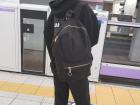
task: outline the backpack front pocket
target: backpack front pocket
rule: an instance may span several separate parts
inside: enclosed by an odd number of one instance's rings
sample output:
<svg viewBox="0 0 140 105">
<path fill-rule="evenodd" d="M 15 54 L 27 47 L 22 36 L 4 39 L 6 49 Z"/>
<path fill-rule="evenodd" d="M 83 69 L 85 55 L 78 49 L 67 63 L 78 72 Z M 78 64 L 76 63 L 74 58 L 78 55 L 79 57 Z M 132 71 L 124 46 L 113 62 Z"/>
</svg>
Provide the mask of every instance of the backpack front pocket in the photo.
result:
<svg viewBox="0 0 140 105">
<path fill-rule="evenodd" d="M 91 66 L 91 63 L 84 63 L 86 64 L 82 64 L 73 66 L 64 67 L 65 70 L 68 70 L 68 73 L 67 73 L 70 78 L 73 74 L 73 72 L 77 71 L 81 71 L 82 69 L 86 69 L 86 68 Z"/>
</svg>

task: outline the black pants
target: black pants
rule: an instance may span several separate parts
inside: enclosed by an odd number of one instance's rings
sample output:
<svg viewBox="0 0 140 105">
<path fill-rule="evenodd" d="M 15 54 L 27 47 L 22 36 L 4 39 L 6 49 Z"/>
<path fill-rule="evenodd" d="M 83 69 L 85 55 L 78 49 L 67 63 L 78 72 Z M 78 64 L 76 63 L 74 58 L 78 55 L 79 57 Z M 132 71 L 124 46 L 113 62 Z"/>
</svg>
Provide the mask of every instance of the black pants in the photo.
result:
<svg viewBox="0 0 140 105">
<path fill-rule="evenodd" d="M 69 90 L 70 88 L 73 97 L 75 101 L 76 105 L 90 105 L 90 100 L 89 89 L 89 85 L 88 78 L 84 78 L 80 80 L 75 81 L 69 80 L 64 81 L 66 82 L 59 80 L 59 78 L 55 76 L 54 78 L 55 94 L 55 104 L 53 105 L 67 105 L 68 103 Z"/>
</svg>

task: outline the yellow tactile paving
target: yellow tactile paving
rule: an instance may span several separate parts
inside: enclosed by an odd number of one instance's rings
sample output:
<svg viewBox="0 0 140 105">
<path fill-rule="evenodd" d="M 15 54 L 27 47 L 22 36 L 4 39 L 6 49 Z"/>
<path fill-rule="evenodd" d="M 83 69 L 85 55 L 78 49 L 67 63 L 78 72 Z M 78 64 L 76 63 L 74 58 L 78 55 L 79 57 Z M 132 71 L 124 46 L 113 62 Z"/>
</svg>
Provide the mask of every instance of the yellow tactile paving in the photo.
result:
<svg viewBox="0 0 140 105">
<path fill-rule="evenodd" d="M 22 84 L 8 82 L 4 82 L 2 86 L 0 88 L 1 91 L 6 91 L 15 92 L 21 85 Z"/>
<path fill-rule="evenodd" d="M 124 88 L 112 86 L 103 85 L 97 84 L 96 87 L 96 91 L 91 93 L 90 92 L 91 99 L 91 103 L 97 105 L 140 105 L 140 90 Z M 52 87 L 42 86 L 27 84 L 17 83 L 4 81 L 0 81 L 0 91 L 13 92 L 23 94 L 28 94 L 36 96 L 49 97 L 53 98 L 54 96 L 54 88 Z M 71 93 L 70 94 L 70 98 L 68 98 L 72 101 L 73 99 Z"/>
<path fill-rule="evenodd" d="M 136 105 L 140 105 L 140 90 L 129 90 L 129 92 L 131 95 L 135 104 Z"/>
<path fill-rule="evenodd" d="M 96 93 L 91 93 L 90 96 L 91 103 L 97 105 Z"/>
<path fill-rule="evenodd" d="M 24 94 L 29 94 L 34 95 L 35 93 L 39 87 L 40 86 L 37 86 L 29 84 L 22 84 L 22 85 L 17 92 L 17 93 Z"/>
<path fill-rule="evenodd" d="M 50 87 L 40 87 L 38 91 L 37 91 L 35 95 L 40 96 L 53 97 L 54 95 L 54 88 Z M 48 90 L 49 90 L 49 91 L 48 92 Z"/>
<path fill-rule="evenodd" d="M 131 96 L 129 93 L 128 89 L 122 88 L 113 87 L 112 89 L 114 94 L 117 105 L 135 105 Z"/>
<path fill-rule="evenodd" d="M 96 97 L 95 93 L 90 93 L 91 102 L 92 104 L 96 104 Z M 74 100 L 72 96 L 71 91 L 69 91 L 70 95 L 69 93 L 69 100 L 72 101 Z"/>
<path fill-rule="evenodd" d="M 69 91 L 69 100 L 72 101 L 74 100 L 72 96 L 72 94 L 70 90 Z"/>
<path fill-rule="evenodd" d="M 116 105 L 115 102 L 115 98 L 114 100 L 113 94 L 111 90 L 111 87 L 107 86 L 97 85 L 96 88 L 96 93 L 97 101 L 97 105 Z M 126 105 L 128 105 L 127 103 Z"/>
<path fill-rule="evenodd" d="M 0 81 L 0 87 L 3 85 L 5 81 Z"/>
<path fill-rule="evenodd" d="M 90 93 L 91 102 L 92 104 L 96 104 L 96 97 L 95 93 Z M 70 93 L 69 96 L 69 100 L 72 101 L 74 100 L 72 96 L 71 91 L 68 93 Z"/>
</svg>

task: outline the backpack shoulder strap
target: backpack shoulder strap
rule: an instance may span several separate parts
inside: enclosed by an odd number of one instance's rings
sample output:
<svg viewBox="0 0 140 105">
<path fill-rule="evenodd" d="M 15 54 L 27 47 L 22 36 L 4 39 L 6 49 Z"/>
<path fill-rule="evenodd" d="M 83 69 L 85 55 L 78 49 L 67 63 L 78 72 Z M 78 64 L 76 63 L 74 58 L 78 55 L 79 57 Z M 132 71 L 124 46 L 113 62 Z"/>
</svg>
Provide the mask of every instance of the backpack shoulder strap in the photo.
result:
<svg viewBox="0 0 140 105">
<path fill-rule="evenodd" d="M 81 2 L 77 4 L 74 8 L 75 9 L 71 9 L 67 11 L 65 15 L 66 19 L 68 18 L 72 18 L 74 15 L 74 18 L 79 18 L 82 8 L 85 4 Z"/>
<path fill-rule="evenodd" d="M 81 3 L 78 3 L 74 9 L 74 16 L 75 18 L 79 18 L 80 14 L 82 9 L 85 4 L 86 3 L 79 2 Z"/>
</svg>

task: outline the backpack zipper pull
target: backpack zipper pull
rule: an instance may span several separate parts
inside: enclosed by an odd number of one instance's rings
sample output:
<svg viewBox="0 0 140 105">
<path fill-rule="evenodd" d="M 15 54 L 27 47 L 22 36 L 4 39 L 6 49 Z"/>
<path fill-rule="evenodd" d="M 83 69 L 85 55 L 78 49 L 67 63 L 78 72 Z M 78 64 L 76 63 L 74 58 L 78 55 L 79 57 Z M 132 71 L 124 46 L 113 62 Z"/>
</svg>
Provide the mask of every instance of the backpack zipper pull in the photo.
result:
<svg viewBox="0 0 140 105">
<path fill-rule="evenodd" d="M 54 38 L 55 44 L 58 38 L 58 36 L 56 36 L 55 40 Z"/>
<path fill-rule="evenodd" d="M 68 71 L 68 76 L 70 76 L 71 78 L 72 74 L 71 67 L 68 67 L 69 73 Z"/>
</svg>

